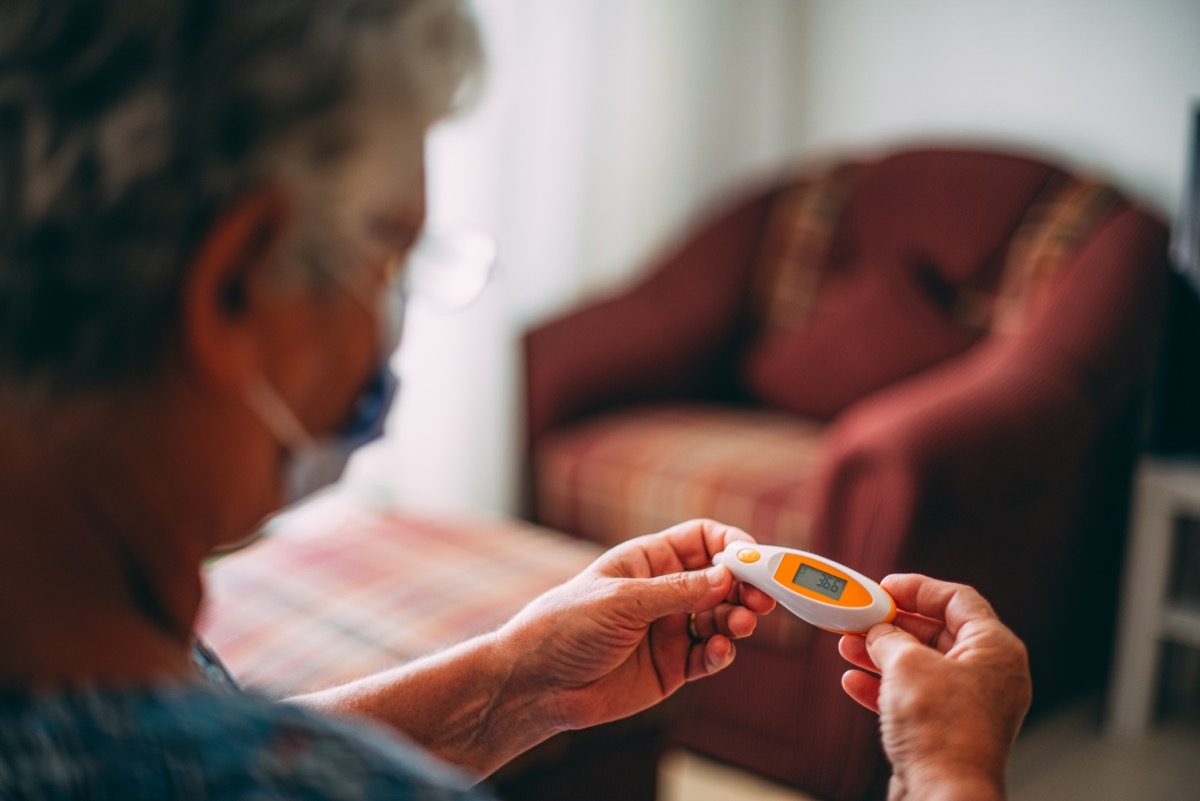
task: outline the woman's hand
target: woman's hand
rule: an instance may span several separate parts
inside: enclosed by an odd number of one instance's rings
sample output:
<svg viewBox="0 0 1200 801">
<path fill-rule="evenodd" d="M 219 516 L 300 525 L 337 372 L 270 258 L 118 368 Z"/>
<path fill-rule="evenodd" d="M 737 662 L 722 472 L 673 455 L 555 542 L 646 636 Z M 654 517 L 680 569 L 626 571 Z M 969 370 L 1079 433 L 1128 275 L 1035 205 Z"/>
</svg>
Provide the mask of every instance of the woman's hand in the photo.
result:
<svg viewBox="0 0 1200 801">
<path fill-rule="evenodd" d="M 750 585 L 736 584 L 726 567 L 711 567 L 712 557 L 734 541 L 754 542 L 744 531 L 704 519 L 681 524 L 663 532 L 631 540 L 609 550 L 576 578 L 536 599 L 497 633 L 504 649 L 516 657 L 511 680 L 527 693 L 536 688 L 549 725 L 557 729 L 576 729 L 620 718 L 650 707 L 675 692 L 686 681 L 707 676 L 728 666 L 735 656 L 734 640 L 753 633 L 758 616 L 774 609 L 775 601 Z"/>
<path fill-rule="evenodd" d="M 852 670 L 843 675 L 843 688 L 854 700 L 880 714 L 883 746 L 894 768 L 889 790 L 889 801 L 904 799 L 1002 799 L 1004 791 L 1004 771 L 1011 747 L 1032 698 L 1026 647 L 998 618 L 988 603 L 972 588 L 915 575 L 896 575 L 881 582 L 902 610 L 893 624 L 878 624 L 865 635 L 846 635 L 839 644 L 842 657 L 867 672 Z"/>
<path fill-rule="evenodd" d="M 735 584 L 726 567 L 710 568 L 712 556 L 734 541 L 753 542 L 745 532 L 710 521 L 695 521 L 621 544 L 601 556 L 580 575 L 534 600 L 501 629 L 396 668 L 293 700 L 330 713 L 367 715 L 392 726 L 444 760 L 480 778 L 558 731 L 589 726 L 632 714 L 661 701 L 688 680 L 706 676 L 727 666 L 735 654 L 732 640 L 752 633 L 758 615 L 772 610 L 775 601 L 754 588 Z"/>
</svg>

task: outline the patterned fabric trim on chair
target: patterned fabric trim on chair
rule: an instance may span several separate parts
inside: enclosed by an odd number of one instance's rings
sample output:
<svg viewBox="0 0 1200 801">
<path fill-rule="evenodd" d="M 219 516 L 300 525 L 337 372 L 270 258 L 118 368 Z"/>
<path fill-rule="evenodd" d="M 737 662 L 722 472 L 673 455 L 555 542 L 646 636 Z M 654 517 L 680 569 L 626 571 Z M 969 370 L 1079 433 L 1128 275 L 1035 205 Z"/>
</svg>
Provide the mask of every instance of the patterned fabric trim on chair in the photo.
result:
<svg viewBox="0 0 1200 801">
<path fill-rule="evenodd" d="M 833 238 L 845 203 L 859 168 L 853 165 L 842 165 L 812 180 L 783 191 L 775 203 L 769 223 L 763 255 L 756 269 L 755 302 L 765 328 L 803 329 L 815 307 Z"/>
<path fill-rule="evenodd" d="M 958 319 L 1001 335 L 1014 335 L 1042 307 L 1075 253 L 1102 221 L 1118 207 L 1121 196 L 1113 189 L 1097 180 L 1071 178 L 1047 191 L 1033 204 L 1013 236 L 1005 262 L 1000 286 L 994 296 L 964 291 L 959 299 Z"/>
</svg>

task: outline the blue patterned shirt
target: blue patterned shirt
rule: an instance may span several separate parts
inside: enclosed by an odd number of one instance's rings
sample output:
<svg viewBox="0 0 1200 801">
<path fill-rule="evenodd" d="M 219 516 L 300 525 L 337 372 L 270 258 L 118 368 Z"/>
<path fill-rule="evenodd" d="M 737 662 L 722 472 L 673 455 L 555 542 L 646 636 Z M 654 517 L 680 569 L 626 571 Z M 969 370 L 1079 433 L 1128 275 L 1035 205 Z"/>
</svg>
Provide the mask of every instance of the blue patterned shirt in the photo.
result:
<svg viewBox="0 0 1200 801">
<path fill-rule="evenodd" d="M 343 721 L 241 692 L 213 654 L 198 646 L 193 657 L 206 681 L 202 683 L 123 689 L 88 689 L 40 694 L 0 692 L 0 798 L 4 801 L 117 801 L 161 799 L 273 801 L 277 799 L 330 799 L 430 801 L 484 801 L 491 797 L 472 790 L 464 777 L 383 729 L 366 722 Z"/>
</svg>

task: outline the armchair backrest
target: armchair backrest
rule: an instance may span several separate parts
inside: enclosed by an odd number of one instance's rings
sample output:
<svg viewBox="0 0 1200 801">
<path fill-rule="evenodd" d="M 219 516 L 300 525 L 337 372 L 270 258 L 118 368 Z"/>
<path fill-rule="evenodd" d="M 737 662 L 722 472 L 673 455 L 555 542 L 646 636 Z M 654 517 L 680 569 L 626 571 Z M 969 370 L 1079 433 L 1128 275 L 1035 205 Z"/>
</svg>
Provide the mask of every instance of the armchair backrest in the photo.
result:
<svg viewBox="0 0 1200 801">
<path fill-rule="evenodd" d="M 1102 182 L 1076 177 L 1035 159 L 998 152 L 930 149 L 903 152 L 872 163 L 844 165 L 781 190 L 774 203 L 756 273 L 751 315 L 757 330 L 744 357 L 743 377 L 750 395 L 812 417 L 829 418 L 863 396 L 962 353 L 986 337 L 1018 335 L 1041 312 L 1086 242 L 1127 203 Z"/>
</svg>

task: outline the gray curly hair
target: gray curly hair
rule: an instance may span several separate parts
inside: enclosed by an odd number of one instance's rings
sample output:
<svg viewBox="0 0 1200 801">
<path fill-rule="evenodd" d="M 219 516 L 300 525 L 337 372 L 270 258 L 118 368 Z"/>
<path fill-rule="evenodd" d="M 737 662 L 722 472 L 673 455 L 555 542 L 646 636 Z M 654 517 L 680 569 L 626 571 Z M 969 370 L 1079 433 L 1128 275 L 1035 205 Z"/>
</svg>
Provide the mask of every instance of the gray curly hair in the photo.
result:
<svg viewBox="0 0 1200 801">
<path fill-rule="evenodd" d="M 107 389 L 155 374 L 174 328 L 186 261 L 222 209 L 243 193 L 280 174 L 299 172 L 331 180 L 355 153 L 368 118 L 384 104 L 425 126 L 454 109 L 480 76 L 478 34 L 459 0 L 6 0 L 0 4 L 0 380 L 8 390 L 36 387 L 53 394 Z M 298 263 L 294 271 L 311 271 L 314 265 Z"/>
</svg>

